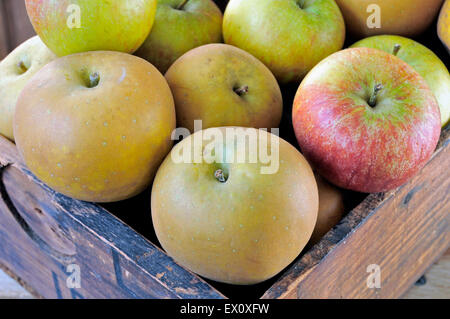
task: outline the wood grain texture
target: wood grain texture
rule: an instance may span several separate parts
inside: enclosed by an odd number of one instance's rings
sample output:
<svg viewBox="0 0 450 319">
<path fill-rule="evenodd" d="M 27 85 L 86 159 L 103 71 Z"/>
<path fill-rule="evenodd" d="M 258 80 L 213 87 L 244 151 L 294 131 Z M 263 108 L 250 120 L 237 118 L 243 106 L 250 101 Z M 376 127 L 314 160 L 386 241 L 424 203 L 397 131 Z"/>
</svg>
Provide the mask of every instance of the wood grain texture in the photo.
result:
<svg viewBox="0 0 450 319">
<path fill-rule="evenodd" d="M 51 298 L 224 298 L 221 294 L 201 279 L 179 266 L 159 249 L 104 209 L 94 204 L 73 200 L 51 190 L 34 177 L 25 167 L 19 159 L 15 146 L 4 138 L 0 138 L 0 162 L 2 166 L 0 178 L 0 191 L 1 195 L 0 208 L 0 261 L 1 267 L 8 270 L 38 297 Z M 81 288 L 68 288 L 67 282 L 71 277 L 70 265 L 77 265 L 80 269 Z"/>
<path fill-rule="evenodd" d="M 263 298 L 397 298 L 403 295 L 425 271 L 450 245 L 450 203 L 448 194 L 450 190 L 450 126 L 442 132 L 439 145 L 432 158 L 422 170 L 406 184 L 392 192 L 369 195 L 366 200 L 352 211 L 329 233 L 286 272 L 283 277 L 264 294 Z M 372 264 L 380 265 L 381 272 L 381 288 L 367 288 L 368 275 L 367 267 Z"/>
<path fill-rule="evenodd" d="M 422 285 L 416 285 L 412 286 L 402 298 L 407 299 L 450 299 L 450 249 L 426 272 L 425 277 L 426 283 Z"/>
</svg>

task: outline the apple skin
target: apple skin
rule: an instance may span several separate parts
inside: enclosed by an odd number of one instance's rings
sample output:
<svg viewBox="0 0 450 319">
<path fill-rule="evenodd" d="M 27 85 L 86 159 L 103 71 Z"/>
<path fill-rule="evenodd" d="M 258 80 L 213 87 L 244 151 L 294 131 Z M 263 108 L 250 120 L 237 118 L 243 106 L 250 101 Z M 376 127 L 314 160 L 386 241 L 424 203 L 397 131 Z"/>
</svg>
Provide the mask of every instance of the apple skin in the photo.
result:
<svg viewBox="0 0 450 319">
<path fill-rule="evenodd" d="M 173 99 L 165 79 L 156 68 L 143 59 L 123 53 L 106 51 L 95 51 L 71 55 L 55 60 L 44 67 L 30 80 L 20 95 L 16 109 L 14 124 L 14 131 L 18 149 L 29 169 L 40 179 L 56 191 L 77 199 L 95 202 L 110 202 L 122 200 L 134 196 L 149 186 L 159 165 L 172 147 L 171 133 L 175 127 L 175 113 Z M 89 76 L 98 72 L 100 81 L 97 86 L 87 85 Z"/>
<path fill-rule="evenodd" d="M 292 82 L 299 82 L 319 61 L 342 48 L 345 40 L 345 25 L 341 12 L 333 0 L 300 1 L 294 0 L 230 0 L 224 15 L 223 32 L 225 43 L 236 46 L 252 54 L 269 67 L 279 81 L 283 83 Z M 304 3 L 304 9 L 299 8 L 300 3 Z"/>
<path fill-rule="evenodd" d="M 319 242 L 322 237 L 336 225 L 337 225 L 344 215 L 345 209 L 343 195 L 339 189 L 330 184 L 319 175 L 315 173 L 319 196 L 319 207 L 316 225 L 308 245 L 311 246 Z"/>
<path fill-rule="evenodd" d="M 183 0 L 159 0 L 154 24 L 150 34 L 144 43 L 135 54 L 145 59 L 154 65 L 164 74 L 173 63 L 182 55 L 192 49 L 210 43 L 217 43 L 222 42 L 222 13 L 213 1 L 209 0 L 189 0 L 181 10 L 175 9 L 183 3 Z"/>
<path fill-rule="evenodd" d="M 448 51 L 450 52 L 450 0 L 446 0 L 440 12 L 438 23 L 438 35 L 441 40 L 445 46 L 446 46 Z"/>
<path fill-rule="evenodd" d="M 280 138 L 276 137 L 279 142 L 279 171 L 271 175 L 260 174 L 261 162 L 253 163 L 209 164 L 205 163 L 193 164 L 185 163 L 175 164 L 169 155 L 159 169 L 153 185 L 151 203 L 153 224 L 158 238 L 162 246 L 177 262 L 196 273 L 207 278 L 221 282 L 244 285 L 261 282 L 274 276 L 291 263 L 299 254 L 309 240 L 317 218 L 318 202 L 318 190 L 311 167 L 301 154 L 291 145 Z M 215 128 L 194 133 L 175 146 L 172 152 L 177 152 L 188 143 L 192 143 L 199 134 L 205 134 Z M 219 167 L 228 170 L 228 179 L 224 184 L 215 179 L 214 173 Z M 230 139 L 224 144 L 227 149 L 235 147 L 234 140 Z M 265 132 L 258 138 L 270 141 L 271 133 Z"/>
<path fill-rule="evenodd" d="M 63 56 L 82 52 L 102 50 L 117 51 L 129 53 L 135 52 L 142 44 L 151 30 L 156 12 L 157 0 L 113 0 L 103 1 L 81 0 L 25 0 L 28 15 L 35 30 L 45 44 L 58 56 Z M 70 28 L 67 23 L 71 16 L 70 5 L 79 5 L 81 17 L 80 22 L 81 28 Z"/>
<path fill-rule="evenodd" d="M 367 38 L 355 43 L 350 47 L 367 47 L 382 50 L 389 53 L 393 53 L 393 48 L 398 43 L 401 47 L 396 56 L 410 65 L 424 78 L 435 96 L 439 104 L 441 116 L 441 123 L 443 128 L 447 124 L 450 118 L 450 75 L 444 63 L 430 50 L 421 44 L 413 40 L 404 37 L 392 35 L 381 35 Z"/>
<path fill-rule="evenodd" d="M 34 36 L 23 43 L 19 46 L 0 62 L 0 134 L 14 142 L 13 127 L 13 121 L 15 109 L 18 97 L 20 93 L 30 78 L 45 65 L 55 59 L 56 57 L 45 45 L 38 36 Z M 21 65 L 26 68 L 22 69 Z"/>
<path fill-rule="evenodd" d="M 443 0 L 398 0 L 394 1 L 390 0 L 335 0 L 340 8 L 345 20 L 347 29 L 353 36 L 360 38 L 381 34 L 390 34 L 406 36 L 415 36 L 423 32 L 432 22 L 438 12 Z M 374 4 L 380 6 L 381 20 L 381 28 L 369 28 L 366 21 L 373 12 L 367 12 L 368 6 Z"/>
<path fill-rule="evenodd" d="M 318 64 L 308 75 L 301 84 L 295 97 L 293 109 L 293 123 L 296 136 L 303 153 L 323 177 L 337 186 L 361 192 L 380 192 L 390 190 L 403 184 L 425 165 L 435 149 L 439 138 L 441 125 L 439 107 L 436 99 L 423 78 L 410 66 L 399 58 L 380 50 L 369 48 L 352 48 L 335 53 Z M 384 86 L 379 93 L 374 107 L 369 106 L 368 100 L 377 84 Z"/>
<path fill-rule="evenodd" d="M 178 126 L 188 128 L 192 133 L 194 129 L 194 120 L 202 120 L 203 128 L 226 126 L 240 126 L 271 129 L 278 127 L 282 116 L 283 104 L 280 88 L 274 76 L 264 64 L 250 54 L 236 47 L 224 44 L 209 44 L 191 50 L 176 61 L 170 68 L 165 75 L 173 94 L 175 101 Z M 248 87 L 248 92 L 240 95 L 236 93 L 236 88 Z"/>
</svg>

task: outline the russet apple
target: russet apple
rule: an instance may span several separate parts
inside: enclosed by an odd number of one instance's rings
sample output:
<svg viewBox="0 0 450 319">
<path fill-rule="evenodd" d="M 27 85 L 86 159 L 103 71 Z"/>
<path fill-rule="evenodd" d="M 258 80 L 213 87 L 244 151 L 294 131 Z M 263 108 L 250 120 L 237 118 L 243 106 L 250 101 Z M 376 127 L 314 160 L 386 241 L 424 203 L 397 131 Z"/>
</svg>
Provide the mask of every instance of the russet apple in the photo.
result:
<svg viewBox="0 0 450 319">
<path fill-rule="evenodd" d="M 195 120 L 202 120 L 202 128 L 224 126 L 240 126 L 260 128 L 277 128 L 280 122 L 283 108 L 281 91 L 275 78 L 266 66 L 250 54 L 234 46 L 223 44 L 209 44 L 194 49 L 185 54 L 172 65 L 165 75 L 173 94 L 175 101 L 178 126 L 187 128 L 193 133 Z"/>
<path fill-rule="evenodd" d="M 172 147 L 171 133 L 175 128 L 175 113 L 173 99 L 165 79 L 156 68 L 143 59 L 124 53 L 105 51 L 95 51 L 76 54 L 60 58 L 46 65 L 29 81 L 19 97 L 14 120 L 14 132 L 18 149 L 29 169 L 40 179 L 56 191 L 77 199 L 95 202 L 107 202 L 123 200 L 137 194 L 149 186 L 159 165 Z"/>
<path fill-rule="evenodd" d="M 150 34 L 144 43 L 135 54 L 147 60 L 155 66 L 164 74 L 175 60 L 191 49 L 210 43 L 215 43 L 222 42 L 222 14 L 220 10 L 212 0 L 159 0 L 158 3 L 154 25 Z"/>
<path fill-rule="evenodd" d="M 344 201 L 342 192 L 337 188 L 330 184 L 319 175 L 315 173 L 319 196 L 319 207 L 316 225 L 308 245 L 313 245 L 320 241 L 321 238 L 336 225 L 337 225 L 342 218 L 345 211 Z"/>
<path fill-rule="evenodd" d="M 226 128 L 222 127 L 199 131 L 185 138 L 173 148 L 171 155 L 167 157 L 159 169 L 153 185 L 151 203 L 153 224 L 159 241 L 168 254 L 183 266 L 204 277 L 218 281 L 235 284 L 254 284 L 265 280 L 277 274 L 297 257 L 311 236 L 317 216 L 318 204 L 318 190 L 311 167 L 301 154 L 290 144 L 267 131 L 250 128 Z M 219 132 L 223 139 L 215 144 L 217 150 L 222 150 L 226 153 L 245 154 L 246 161 L 217 161 L 179 162 L 174 155 L 186 150 L 190 153 L 204 153 L 205 147 L 202 141 Z M 270 174 L 263 174 L 261 169 L 267 165 L 259 156 L 254 162 L 247 160 L 253 155 L 267 152 L 273 154 L 272 147 L 278 144 L 278 155 L 273 158 L 279 165 L 277 170 L 273 170 Z M 254 149 L 249 143 L 242 153 L 236 141 L 254 135 L 249 140 L 257 141 L 260 147 Z M 242 130 L 231 137 L 226 133 L 228 129 Z"/>
<path fill-rule="evenodd" d="M 89 51 L 104 50 L 117 51 L 132 53 L 140 47 L 148 35 L 153 24 L 156 11 L 157 0 L 110 0 L 106 1 L 94 0 L 25 0 L 28 15 L 35 30 L 45 44 L 56 54 L 60 56 Z"/>
<path fill-rule="evenodd" d="M 0 134 L 1 134 L 14 142 L 13 129 L 13 119 L 18 96 L 30 78 L 45 65 L 57 57 L 45 46 L 38 36 L 34 36 L 23 43 L 19 46 L 0 62 Z"/>
<path fill-rule="evenodd" d="M 360 38 L 380 34 L 392 34 L 406 36 L 414 36 L 423 32 L 432 22 L 438 12 L 443 0 L 378 0 L 335 0 L 341 10 L 345 20 L 348 31 L 355 36 Z M 380 28 L 368 25 L 368 18 L 371 22 L 380 22 Z"/>
<path fill-rule="evenodd" d="M 431 156 L 437 144 L 440 135 L 441 121 L 438 103 L 426 82 L 410 65 L 393 55 L 380 50 L 369 48 L 351 48 L 336 53 L 323 60 L 305 78 L 298 89 L 293 106 L 293 124 L 298 141 L 303 153 L 323 177 L 340 187 L 361 192 L 376 192 L 387 191 L 403 184 L 422 168 Z"/>
<path fill-rule="evenodd" d="M 440 109 L 442 126 L 446 125 L 450 118 L 450 75 L 444 63 L 430 50 L 416 41 L 399 36 L 389 35 L 381 35 L 367 38 L 355 43 L 350 47 L 366 47 L 378 49 L 395 55 L 410 65 L 424 78 L 437 99 Z"/>
<path fill-rule="evenodd" d="M 345 24 L 341 13 L 334 0 L 268 0 L 264 1 L 258 0 L 231 0 L 226 9 L 224 16 L 223 33 L 225 42 L 238 47 L 250 53 L 267 65 L 281 83 L 300 81 L 312 67 L 324 58 L 342 48 L 345 37 Z"/>
<path fill-rule="evenodd" d="M 438 35 L 441 40 L 445 46 L 446 46 L 448 51 L 450 52 L 450 0 L 446 0 L 440 12 L 438 23 Z"/>
</svg>

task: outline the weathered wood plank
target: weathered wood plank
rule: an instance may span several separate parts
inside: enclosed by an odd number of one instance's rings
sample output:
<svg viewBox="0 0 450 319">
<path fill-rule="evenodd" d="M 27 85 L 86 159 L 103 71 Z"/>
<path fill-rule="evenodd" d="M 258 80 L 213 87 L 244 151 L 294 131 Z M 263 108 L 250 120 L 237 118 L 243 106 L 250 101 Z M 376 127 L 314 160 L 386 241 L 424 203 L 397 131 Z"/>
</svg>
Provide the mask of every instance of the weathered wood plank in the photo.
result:
<svg viewBox="0 0 450 319">
<path fill-rule="evenodd" d="M 40 297 L 51 298 L 224 298 L 221 294 L 201 279 L 179 266 L 162 251 L 104 209 L 94 204 L 73 200 L 51 190 L 34 177 L 20 161 L 14 145 L 5 139 L 0 137 L 0 162 L 3 166 L 0 177 L 0 190 L 2 201 L 0 201 L 0 264 L 28 286 Z M 81 288 L 70 289 L 66 284 L 71 274 L 70 264 L 80 268 Z"/>
<path fill-rule="evenodd" d="M 450 126 L 442 132 L 440 143 L 433 157 L 423 169 L 409 182 L 396 190 L 388 193 L 372 194 L 360 205 L 352 211 L 331 231 L 296 263 L 264 294 L 263 298 L 399 298 L 450 245 L 450 201 L 448 195 L 450 191 Z M 367 287 L 367 267 L 372 264 L 380 265 L 381 274 L 381 289 L 371 289 Z"/>
</svg>

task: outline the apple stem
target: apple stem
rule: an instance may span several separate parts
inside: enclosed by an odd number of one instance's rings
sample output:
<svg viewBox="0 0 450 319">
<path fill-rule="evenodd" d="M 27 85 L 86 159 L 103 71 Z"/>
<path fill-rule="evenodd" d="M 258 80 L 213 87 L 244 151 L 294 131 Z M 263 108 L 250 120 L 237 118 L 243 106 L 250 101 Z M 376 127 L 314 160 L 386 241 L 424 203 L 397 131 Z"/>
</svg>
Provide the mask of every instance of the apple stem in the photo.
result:
<svg viewBox="0 0 450 319">
<path fill-rule="evenodd" d="M 185 5 L 186 5 L 189 0 L 185 0 L 176 8 L 179 10 L 183 10 Z"/>
<path fill-rule="evenodd" d="M 395 44 L 394 47 L 393 51 L 393 55 L 395 55 L 395 57 L 398 53 L 401 47 L 401 45 L 399 44 Z"/>
<path fill-rule="evenodd" d="M 226 182 L 226 180 L 224 172 L 222 169 L 217 169 L 214 174 L 215 178 L 220 182 L 222 183 Z"/>
<path fill-rule="evenodd" d="M 375 85 L 371 96 L 368 102 L 369 106 L 374 107 L 376 106 L 377 95 L 379 91 L 381 91 L 383 89 L 383 85 L 382 84 L 378 84 L 376 85 Z"/>
<path fill-rule="evenodd" d="M 237 88 L 234 90 L 236 94 L 238 94 L 240 96 L 244 95 L 249 92 L 249 87 L 247 86 L 244 86 Z"/>
<path fill-rule="evenodd" d="M 20 61 L 17 65 L 22 73 L 24 73 L 28 70 L 23 61 Z"/>
<path fill-rule="evenodd" d="M 99 83 L 100 77 L 98 73 L 99 72 L 95 72 L 95 73 L 89 75 L 89 88 L 91 88 L 96 87 Z"/>
</svg>

